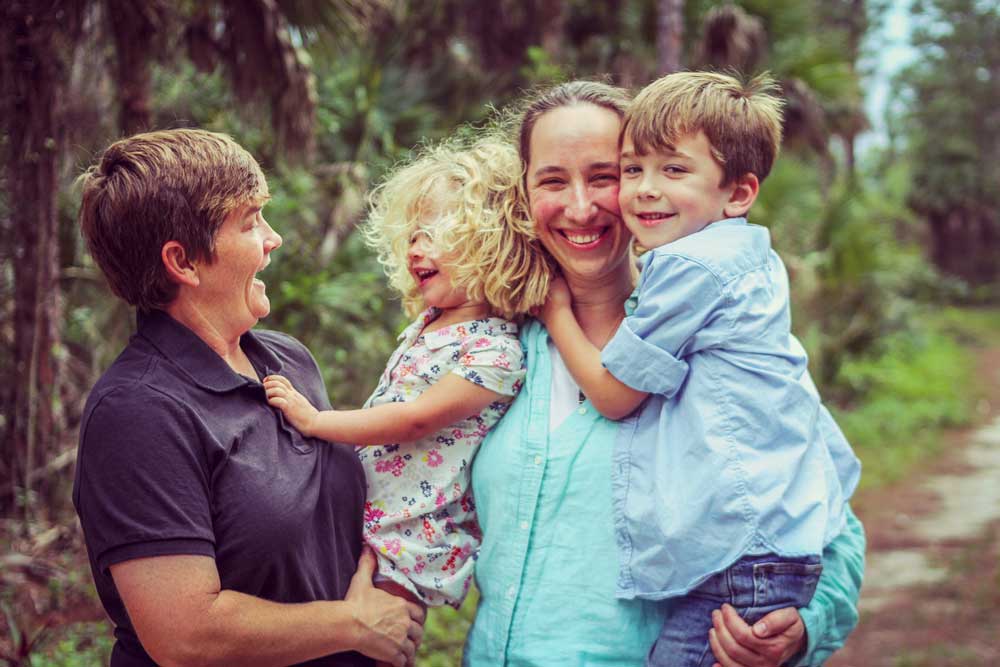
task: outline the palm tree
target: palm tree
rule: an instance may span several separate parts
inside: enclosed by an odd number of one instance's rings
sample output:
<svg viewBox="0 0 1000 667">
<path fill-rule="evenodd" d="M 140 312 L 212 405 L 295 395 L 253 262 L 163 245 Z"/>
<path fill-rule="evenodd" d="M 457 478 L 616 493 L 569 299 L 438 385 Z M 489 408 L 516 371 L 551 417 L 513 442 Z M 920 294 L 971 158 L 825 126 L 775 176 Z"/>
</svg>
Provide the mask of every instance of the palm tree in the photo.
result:
<svg viewBox="0 0 1000 667">
<path fill-rule="evenodd" d="M 10 373 L 15 380 L 9 389 L 0 390 L 4 418 L 0 424 L 0 475 L 18 486 L 26 515 L 31 515 L 38 468 L 62 447 L 58 412 L 61 308 L 60 299 L 57 204 L 61 167 L 67 163 L 68 106 L 73 97 L 68 84 L 83 46 L 87 41 L 109 44 L 115 66 L 111 80 L 118 97 L 119 132 L 124 135 L 151 128 L 151 63 L 169 56 L 182 44 L 192 61 L 203 70 L 222 66 L 241 102 L 266 97 L 276 137 L 275 155 L 288 160 L 308 161 L 312 153 L 316 96 L 311 71 L 297 44 L 321 32 L 343 35 L 365 24 L 381 6 L 356 0 L 222 0 L 194 3 L 169 3 L 164 0 L 10 0 L 0 8 L 0 109 L 2 113 L 2 163 L 8 207 L 0 225 L 12 269 L 5 281 L 13 286 L 13 323 L 0 339 L 10 339 Z M 0 509 L 14 505 L 17 493 L 0 497 Z"/>
</svg>

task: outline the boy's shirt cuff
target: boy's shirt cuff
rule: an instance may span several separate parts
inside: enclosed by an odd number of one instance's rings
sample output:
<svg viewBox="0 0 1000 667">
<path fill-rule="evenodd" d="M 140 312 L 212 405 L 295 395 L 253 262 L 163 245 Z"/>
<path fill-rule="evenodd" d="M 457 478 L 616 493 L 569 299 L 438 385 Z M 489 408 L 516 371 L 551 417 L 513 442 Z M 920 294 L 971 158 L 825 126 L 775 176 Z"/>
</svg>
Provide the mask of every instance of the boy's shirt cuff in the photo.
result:
<svg viewBox="0 0 1000 667">
<path fill-rule="evenodd" d="M 619 327 L 616 333 L 601 352 L 602 365 L 621 382 L 638 391 L 659 394 L 669 397 L 675 393 L 683 383 L 688 371 L 688 363 L 679 360 L 661 348 L 642 339 L 631 330 L 626 319 Z"/>
</svg>

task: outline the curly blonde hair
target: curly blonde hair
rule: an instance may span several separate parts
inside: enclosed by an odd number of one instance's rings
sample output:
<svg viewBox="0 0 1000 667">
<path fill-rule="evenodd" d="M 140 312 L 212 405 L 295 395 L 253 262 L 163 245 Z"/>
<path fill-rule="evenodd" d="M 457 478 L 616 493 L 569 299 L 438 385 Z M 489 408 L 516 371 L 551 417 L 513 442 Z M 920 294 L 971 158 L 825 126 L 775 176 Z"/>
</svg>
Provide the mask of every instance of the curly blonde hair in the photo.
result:
<svg viewBox="0 0 1000 667">
<path fill-rule="evenodd" d="M 477 139 L 454 139 L 420 149 L 413 160 L 396 168 L 369 196 L 370 212 L 362 230 L 366 243 L 375 250 L 392 287 L 402 295 L 404 308 L 411 318 L 427 307 L 409 270 L 407 254 L 413 234 L 419 230 L 427 234 L 441 253 L 447 256 L 454 286 L 464 289 L 470 299 L 486 303 L 493 314 L 509 319 L 519 319 L 544 302 L 552 273 L 550 261 L 537 243 L 533 226 L 523 204 L 521 161 L 515 148 L 495 132 Z"/>
</svg>

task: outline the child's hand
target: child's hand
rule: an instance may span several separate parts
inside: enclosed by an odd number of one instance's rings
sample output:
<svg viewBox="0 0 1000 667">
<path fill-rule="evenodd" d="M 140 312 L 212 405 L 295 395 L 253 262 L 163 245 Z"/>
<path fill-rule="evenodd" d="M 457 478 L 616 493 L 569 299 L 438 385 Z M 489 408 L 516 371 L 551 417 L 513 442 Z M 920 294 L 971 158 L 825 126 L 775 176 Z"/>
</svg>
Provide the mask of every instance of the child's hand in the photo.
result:
<svg viewBox="0 0 1000 667">
<path fill-rule="evenodd" d="M 539 318 L 548 328 L 556 314 L 562 311 L 571 309 L 572 303 L 572 297 L 568 287 L 564 279 L 560 276 L 553 279 L 550 283 L 550 287 L 546 301 L 539 312 Z"/>
<path fill-rule="evenodd" d="M 319 412 L 309 402 L 305 397 L 296 390 L 287 379 L 279 375 L 272 375 L 264 378 L 263 384 L 269 404 L 280 409 L 291 424 L 304 435 L 311 436 L 315 421 Z"/>
</svg>

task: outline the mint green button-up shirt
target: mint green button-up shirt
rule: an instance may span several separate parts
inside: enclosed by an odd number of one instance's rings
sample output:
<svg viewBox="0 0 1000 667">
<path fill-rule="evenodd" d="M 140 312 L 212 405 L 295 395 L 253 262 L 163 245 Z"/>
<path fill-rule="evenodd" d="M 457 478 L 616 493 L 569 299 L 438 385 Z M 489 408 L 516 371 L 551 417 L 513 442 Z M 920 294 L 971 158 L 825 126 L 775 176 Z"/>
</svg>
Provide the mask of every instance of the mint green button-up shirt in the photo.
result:
<svg viewBox="0 0 1000 667">
<path fill-rule="evenodd" d="M 466 644 L 464 664 L 469 667 L 642 665 L 664 621 L 662 603 L 615 598 L 618 563 L 612 516 L 612 456 L 618 425 L 601 417 L 587 401 L 550 434 L 549 407 L 552 372 L 547 333 L 539 322 L 531 321 L 521 331 L 528 371 L 526 382 L 505 416 L 486 438 L 473 465 L 473 487 L 483 538 L 475 575 L 482 598 Z M 824 571 L 812 603 L 801 611 L 807 629 L 808 647 L 795 665 L 819 665 L 841 645 L 858 620 L 856 606 L 863 569 L 864 537 L 860 523 L 848 509 L 847 527 L 823 552 Z"/>
</svg>

